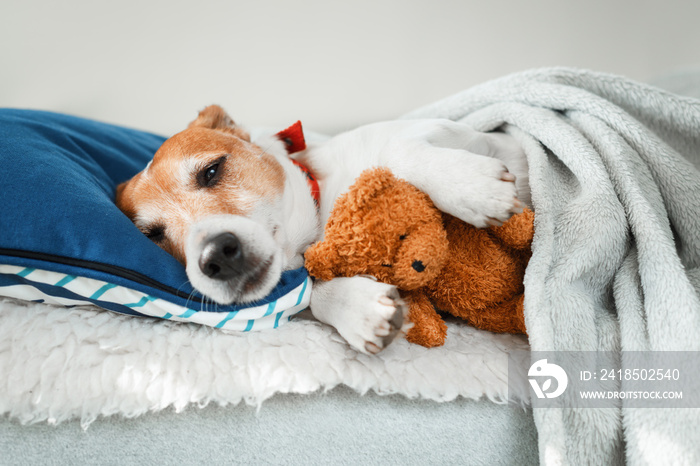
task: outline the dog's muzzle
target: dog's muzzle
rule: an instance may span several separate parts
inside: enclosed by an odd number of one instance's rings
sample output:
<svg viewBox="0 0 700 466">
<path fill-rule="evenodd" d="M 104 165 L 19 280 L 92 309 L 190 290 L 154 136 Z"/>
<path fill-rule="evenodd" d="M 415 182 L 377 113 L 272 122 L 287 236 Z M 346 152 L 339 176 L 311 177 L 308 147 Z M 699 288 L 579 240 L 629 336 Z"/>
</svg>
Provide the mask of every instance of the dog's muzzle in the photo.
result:
<svg viewBox="0 0 700 466">
<path fill-rule="evenodd" d="M 204 245 L 198 263 L 200 269 L 204 275 L 212 279 L 225 281 L 233 278 L 244 272 L 245 263 L 245 259 L 241 242 L 233 233 L 227 232 L 218 235 L 208 240 Z"/>
<path fill-rule="evenodd" d="M 281 276 L 284 264 L 282 252 L 266 226 L 248 218 L 232 215 L 219 215 L 205 218 L 193 224 L 188 234 L 185 250 L 187 261 L 186 269 L 187 275 L 194 288 L 208 298 L 219 304 L 244 303 L 262 299 L 274 289 Z"/>
</svg>

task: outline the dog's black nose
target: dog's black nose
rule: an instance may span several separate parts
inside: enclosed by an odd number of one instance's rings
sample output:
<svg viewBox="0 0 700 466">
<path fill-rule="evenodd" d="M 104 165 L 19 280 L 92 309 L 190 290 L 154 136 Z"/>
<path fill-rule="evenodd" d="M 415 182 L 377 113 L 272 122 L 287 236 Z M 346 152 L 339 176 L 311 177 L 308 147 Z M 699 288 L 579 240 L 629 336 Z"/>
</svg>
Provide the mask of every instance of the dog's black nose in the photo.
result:
<svg viewBox="0 0 700 466">
<path fill-rule="evenodd" d="M 202 272 L 208 277 L 217 280 L 227 280 L 241 273 L 244 263 L 244 257 L 241 244 L 238 238 L 232 233 L 223 233 L 214 237 L 207 242 L 203 248 L 199 261 L 199 266 Z"/>
<path fill-rule="evenodd" d="M 412 264 L 412 268 L 419 273 L 424 271 L 425 269 L 425 265 L 419 260 L 415 260 Z"/>
</svg>

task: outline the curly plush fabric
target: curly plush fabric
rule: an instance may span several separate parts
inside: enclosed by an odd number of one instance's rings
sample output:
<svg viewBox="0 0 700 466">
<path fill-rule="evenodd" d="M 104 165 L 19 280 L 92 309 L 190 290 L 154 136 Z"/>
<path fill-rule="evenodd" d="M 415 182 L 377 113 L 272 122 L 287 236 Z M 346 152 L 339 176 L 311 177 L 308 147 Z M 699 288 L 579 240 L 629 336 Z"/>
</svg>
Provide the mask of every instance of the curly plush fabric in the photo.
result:
<svg viewBox="0 0 700 466">
<path fill-rule="evenodd" d="M 500 333 L 526 334 L 523 312 L 523 279 L 530 254 L 534 214 L 528 209 L 512 218 L 502 226 L 480 229 L 439 211 L 427 195 L 403 180 L 396 178 L 387 168 L 377 168 L 364 171 L 347 191 L 336 200 L 324 233 L 324 238 L 306 251 L 305 262 L 310 274 L 323 280 L 369 274 L 382 282 L 397 286 L 409 307 L 408 319 L 414 324 L 407 334 L 408 341 L 427 347 L 435 347 L 444 344 L 447 329 L 436 309 L 461 318 L 477 328 Z"/>
</svg>

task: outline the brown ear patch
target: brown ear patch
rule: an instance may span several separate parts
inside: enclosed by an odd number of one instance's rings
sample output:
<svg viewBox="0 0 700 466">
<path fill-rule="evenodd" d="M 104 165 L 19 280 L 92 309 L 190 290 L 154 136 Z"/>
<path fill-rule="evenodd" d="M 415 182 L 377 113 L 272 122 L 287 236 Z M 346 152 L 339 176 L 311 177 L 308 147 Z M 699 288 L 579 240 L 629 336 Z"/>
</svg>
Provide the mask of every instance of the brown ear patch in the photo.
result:
<svg viewBox="0 0 700 466">
<path fill-rule="evenodd" d="M 198 117 L 188 125 L 188 128 L 198 127 L 202 127 L 230 133 L 246 141 L 250 142 L 250 137 L 249 133 L 238 126 L 231 117 L 227 114 L 223 108 L 218 105 L 210 105 L 198 113 Z"/>
<path fill-rule="evenodd" d="M 133 220 L 136 214 L 132 199 L 128 195 L 127 191 L 128 191 L 131 184 L 140 174 L 137 174 L 135 177 L 128 181 L 122 183 L 117 186 L 116 190 L 115 203 L 120 210 L 131 220 Z"/>
</svg>

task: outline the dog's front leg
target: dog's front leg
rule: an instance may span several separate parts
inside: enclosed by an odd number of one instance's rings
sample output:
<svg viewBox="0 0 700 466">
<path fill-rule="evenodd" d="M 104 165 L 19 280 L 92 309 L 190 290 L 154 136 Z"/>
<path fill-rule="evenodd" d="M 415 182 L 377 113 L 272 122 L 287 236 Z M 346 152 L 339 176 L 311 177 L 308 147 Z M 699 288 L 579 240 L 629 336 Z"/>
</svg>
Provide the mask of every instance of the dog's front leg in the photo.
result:
<svg viewBox="0 0 700 466">
<path fill-rule="evenodd" d="M 310 306 L 313 314 L 318 320 L 334 327 L 345 340 L 356 349 L 364 353 L 375 354 L 379 352 L 392 342 L 399 334 L 407 332 L 411 325 L 406 318 L 408 309 L 394 286 L 385 284 L 364 276 L 357 276 L 346 278 L 335 278 L 329 281 L 315 281 Z"/>
<path fill-rule="evenodd" d="M 416 123 L 392 139 L 381 155 L 383 164 L 399 177 L 404 179 L 426 193 L 439 209 L 478 227 L 502 224 L 514 214 L 522 211 L 523 204 L 518 200 L 514 174 L 510 173 L 503 160 L 525 159 L 522 149 L 507 136 L 477 132 L 465 125 L 446 120 L 429 120 Z"/>
</svg>

